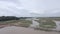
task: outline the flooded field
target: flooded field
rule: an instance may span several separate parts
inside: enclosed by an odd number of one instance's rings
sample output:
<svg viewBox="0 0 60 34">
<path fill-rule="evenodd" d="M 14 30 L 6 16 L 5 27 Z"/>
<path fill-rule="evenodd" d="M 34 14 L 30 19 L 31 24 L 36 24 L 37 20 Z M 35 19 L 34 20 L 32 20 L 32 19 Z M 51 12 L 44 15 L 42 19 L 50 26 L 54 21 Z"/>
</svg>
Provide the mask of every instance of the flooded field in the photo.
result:
<svg viewBox="0 0 60 34">
<path fill-rule="evenodd" d="M 19 27 L 14 26 L 10 26 L 8 27 L 7 27 L 0 29 L 0 34 L 60 34 L 59 32 L 52 32 L 40 31 L 29 28 Z"/>
</svg>

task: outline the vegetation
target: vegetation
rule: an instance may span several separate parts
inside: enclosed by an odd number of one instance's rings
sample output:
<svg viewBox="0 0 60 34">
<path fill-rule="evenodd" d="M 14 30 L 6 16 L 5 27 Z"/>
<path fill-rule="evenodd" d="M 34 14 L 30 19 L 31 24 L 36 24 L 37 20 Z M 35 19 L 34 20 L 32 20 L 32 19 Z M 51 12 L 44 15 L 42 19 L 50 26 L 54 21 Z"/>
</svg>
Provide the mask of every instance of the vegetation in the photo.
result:
<svg viewBox="0 0 60 34">
<path fill-rule="evenodd" d="M 39 28 L 35 28 L 35 29 L 40 30 L 48 31 L 52 31 L 53 28 L 56 28 L 56 23 L 52 20 L 58 20 L 54 18 L 52 19 L 53 18 L 49 18 L 45 17 L 45 19 L 43 16 L 42 18 L 38 18 L 36 19 L 40 19 L 35 21 L 39 22 Z"/>
<path fill-rule="evenodd" d="M 30 25 L 31 23 L 32 25 L 32 21 L 26 20 L 24 20 L 28 17 L 21 17 L 9 16 L 1 16 L 0 19 L 0 25 L 12 25 L 24 27 L 29 27 Z M 31 18 L 30 16 L 29 18 Z"/>
<path fill-rule="evenodd" d="M 30 25 L 31 23 L 32 25 L 32 21 L 26 20 L 19 20 L 19 22 L 14 24 L 15 25 L 23 27 L 29 27 Z"/>
<path fill-rule="evenodd" d="M 9 21 L 0 21 L 0 25 L 5 25 L 15 23 L 17 23 L 17 20 L 11 20 Z"/>
<path fill-rule="evenodd" d="M 32 21 L 28 20 L 24 20 L 27 18 L 32 18 L 30 17 L 21 17 L 9 16 L 4 16 L 0 17 L 0 24 L 8 24 L 18 26 L 25 27 L 29 27 L 30 25 L 31 23 L 32 25 Z M 49 18 L 45 17 L 46 18 L 40 17 L 42 18 L 36 18 L 40 20 L 35 20 L 41 24 L 38 26 L 45 28 L 53 28 L 57 25 L 52 21 L 55 20 L 60 20 L 60 19 L 56 18 L 57 19 L 50 17 Z"/>
<path fill-rule="evenodd" d="M 2 16 L 1 18 L 0 16 L 0 21 L 4 21 L 15 20 L 19 20 L 19 18 L 14 16 Z"/>
<path fill-rule="evenodd" d="M 38 26 L 45 28 L 54 28 L 56 25 L 54 21 L 52 19 L 48 18 L 41 18 L 37 21 L 41 24 Z"/>
<path fill-rule="evenodd" d="M 11 20 L 9 21 L 2 21 L 1 20 L 0 25 L 9 25 L 18 26 L 25 27 L 29 27 L 30 25 L 31 23 L 32 25 L 32 21 L 26 20 Z"/>
</svg>

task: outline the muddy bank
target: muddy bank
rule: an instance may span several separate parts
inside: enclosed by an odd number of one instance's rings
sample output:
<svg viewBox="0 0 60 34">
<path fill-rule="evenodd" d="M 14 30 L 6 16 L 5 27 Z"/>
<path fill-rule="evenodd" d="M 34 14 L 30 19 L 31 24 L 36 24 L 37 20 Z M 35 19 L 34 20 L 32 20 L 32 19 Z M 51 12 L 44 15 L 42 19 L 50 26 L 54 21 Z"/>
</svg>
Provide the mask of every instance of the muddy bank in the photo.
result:
<svg viewBox="0 0 60 34">
<path fill-rule="evenodd" d="M 60 33 L 56 32 L 52 32 L 40 31 L 29 28 L 19 27 L 14 26 L 11 26 L 7 27 L 0 29 L 0 34 L 60 34 Z"/>
</svg>

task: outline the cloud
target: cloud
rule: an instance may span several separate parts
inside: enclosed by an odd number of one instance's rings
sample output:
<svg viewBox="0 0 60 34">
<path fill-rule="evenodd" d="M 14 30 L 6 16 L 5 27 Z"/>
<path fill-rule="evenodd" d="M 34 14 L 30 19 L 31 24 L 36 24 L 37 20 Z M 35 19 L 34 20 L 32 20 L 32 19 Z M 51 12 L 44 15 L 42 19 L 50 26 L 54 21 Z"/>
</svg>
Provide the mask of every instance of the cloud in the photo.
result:
<svg viewBox="0 0 60 34">
<path fill-rule="evenodd" d="M 30 14 L 30 10 L 26 9 L 23 7 L 13 2 L 9 1 L 5 0 L 7 1 L 2 0 L 4 1 L 0 1 L 0 16 L 21 16 L 25 17 L 23 16 L 27 17 L 31 17 L 32 15 Z M 34 16 L 35 15 L 33 15 L 33 16 Z"/>
<path fill-rule="evenodd" d="M 28 16 L 29 12 L 22 7 L 12 2 L 4 1 L 0 1 L 0 16 Z"/>
<path fill-rule="evenodd" d="M 0 0 L 0 16 L 5 16 L 3 15 L 7 16 L 11 15 L 10 16 L 12 15 L 13 16 L 24 16 L 22 17 L 26 16 L 28 17 L 35 16 L 60 16 L 59 13 L 60 15 L 60 11 L 59 7 L 60 9 L 60 4 L 59 0 Z"/>
</svg>

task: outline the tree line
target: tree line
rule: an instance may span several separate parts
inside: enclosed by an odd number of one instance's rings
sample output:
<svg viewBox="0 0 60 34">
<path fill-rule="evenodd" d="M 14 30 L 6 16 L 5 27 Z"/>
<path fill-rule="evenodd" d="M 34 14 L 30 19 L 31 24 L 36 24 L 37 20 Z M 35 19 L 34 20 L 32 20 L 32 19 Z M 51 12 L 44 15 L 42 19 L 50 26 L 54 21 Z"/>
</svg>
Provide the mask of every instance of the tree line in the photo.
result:
<svg viewBox="0 0 60 34">
<path fill-rule="evenodd" d="M 0 19 L 0 21 L 4 21 L 13 20 L 19 20 L 20 18 L 13 16 L 1 16 Z"/>
<path fill-rule="evenodd" d="M 23 19 L 32 18 L 30 17 L 22 17 L 10 16 L 0 16 L 0 21 L 4 21 L 13 20 L 18 20 Z"/>
</svg>

